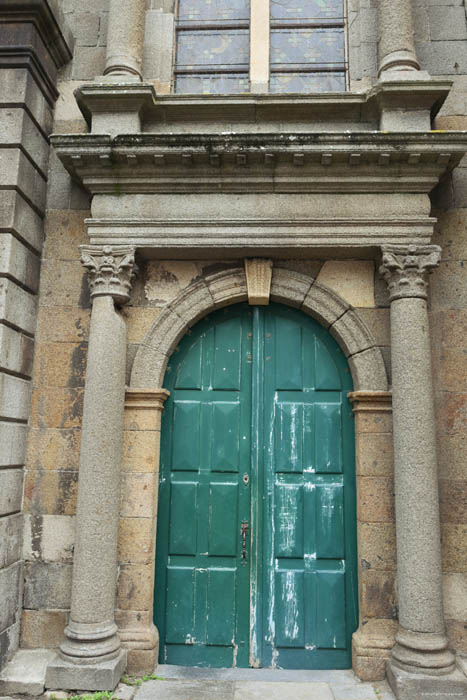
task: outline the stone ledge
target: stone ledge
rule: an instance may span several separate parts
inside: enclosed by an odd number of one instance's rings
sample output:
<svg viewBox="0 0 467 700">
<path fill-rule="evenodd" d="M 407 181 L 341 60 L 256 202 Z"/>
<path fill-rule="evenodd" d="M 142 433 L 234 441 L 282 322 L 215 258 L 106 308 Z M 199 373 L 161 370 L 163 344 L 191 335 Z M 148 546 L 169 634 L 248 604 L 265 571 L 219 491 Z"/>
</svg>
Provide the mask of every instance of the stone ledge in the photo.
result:
<svg viewBox="0 0 467 700">
<path fill-rule="evenodd" d="M 22 694 L 35 696 L 40 695 L 44 692 L 46 671 L 47 666 L 56 654 L 53 650 L 40 649 L 36 650 L 21 650 L 17 651 L 11 660 L 0 674 L 0 694 Z"/>
<path fill-rule="evenodd" d="M 109 661 L 101 662 L 97 659 L 95 664 L 75 664 L 65 661 L 55 653 L 53 658 L 48 664 L 45 680 L 45 687 L 61 690 L 85 689 L 92 691 L 104 691 L 113 690 L 118 684 L 126 668 L 127 662 L 127 650 L 121 650 L 119 656 Z"/>
</svg>

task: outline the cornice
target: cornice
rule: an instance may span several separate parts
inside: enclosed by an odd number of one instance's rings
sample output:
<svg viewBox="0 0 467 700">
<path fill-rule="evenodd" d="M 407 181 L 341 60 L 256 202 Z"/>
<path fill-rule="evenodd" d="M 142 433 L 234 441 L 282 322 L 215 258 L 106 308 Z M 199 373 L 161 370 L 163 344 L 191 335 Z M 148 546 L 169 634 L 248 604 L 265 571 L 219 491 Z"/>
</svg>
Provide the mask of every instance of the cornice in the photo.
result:
<svg viewBox="0 0 467 700">
<path fill-rule="evenodd" d="M 376 132 L 238 133 L 217 134 L 145 134 L 116 136 L 86 134 L 56 135 L 50 137 L 59 157 L 70 174 L 79 180 L 92 194 L 240 192 L 398 192 L 429 193 L 445 172 L 454 168 L 467 150 L 467 132 L 410 132 L 392 133 Z"/>
<path fill-rule="evenodd" d="M 0 4 L 0 25 L 5 25 L 13 23 L 32 23 L 53 60 L 57 69 L 62 67 L 71 60 L 74 41 L 72 33 L 67 25 L 57 0 L 3 0 Z"/>
</svg>

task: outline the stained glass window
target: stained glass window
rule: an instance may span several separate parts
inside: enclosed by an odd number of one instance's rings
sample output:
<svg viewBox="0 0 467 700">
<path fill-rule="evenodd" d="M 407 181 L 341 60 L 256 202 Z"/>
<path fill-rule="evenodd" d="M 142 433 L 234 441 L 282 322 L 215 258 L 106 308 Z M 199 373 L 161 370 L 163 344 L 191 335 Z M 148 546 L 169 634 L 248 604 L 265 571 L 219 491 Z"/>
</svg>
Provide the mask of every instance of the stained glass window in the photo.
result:
<svg viewBox="0 0 467 700">
<path fill-rule="evenodd" d="M 346 91 L 345 27 L 344 5 L 343 0 L 270 0 L 270 93 L 289 92 L 300 93 L 334 91 Z"/>
<path fill-rule="evenodd" d="M 179 0 L 179 6 L 177 26 L 177 39 L 175 91 L 181 93 L 219 94 L 249 92 L 249 57 L 250 51 L 249 40 L 250 0 Z"/>
<path fill-rule="evenodd" d="M 263 82 L 267 85 L 269 55 L 269 91 L 273 93 L 283 92 L 300 93 L 345 91 L 347 70 L 345 44 L 345 25 L 344 0 L 250 0 L 209 0 L 179 0 L 176 34 L 175 92 L 180 93 L 217 94 L 230 94 L 247 93 L 250 89 L 250 77 L 253 92 L 255 81 L 255 65 L 265 65 Z M 253 27 L 266 27 L 269 12 L 269 34 L 254 46 L 256 34 Z"/>
</svg>

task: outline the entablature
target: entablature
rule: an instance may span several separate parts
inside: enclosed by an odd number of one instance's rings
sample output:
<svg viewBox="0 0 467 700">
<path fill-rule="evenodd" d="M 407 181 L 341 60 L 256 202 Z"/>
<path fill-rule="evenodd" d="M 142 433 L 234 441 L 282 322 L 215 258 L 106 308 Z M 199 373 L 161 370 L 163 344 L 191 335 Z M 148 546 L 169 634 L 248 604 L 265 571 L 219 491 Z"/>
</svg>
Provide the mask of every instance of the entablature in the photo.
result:
<svg viewBox="0 0 467 700">
<path fill-rule="evenodd" d="M 123 194 L 239 192 L 310 193 L 318 192 L 341 193 L 385 192 L 429 193 L 445 173 L 457 165 L 467 149 L 467 132 L 398 132 L 276 133 L 232 133 L 218 134 L 135 134 L 115 136 L 95 134 L 85 135 L 56 135 L 51 138 L 58 155 L 70 174 L 79 180 L 91 194 Z"/>
</svg>

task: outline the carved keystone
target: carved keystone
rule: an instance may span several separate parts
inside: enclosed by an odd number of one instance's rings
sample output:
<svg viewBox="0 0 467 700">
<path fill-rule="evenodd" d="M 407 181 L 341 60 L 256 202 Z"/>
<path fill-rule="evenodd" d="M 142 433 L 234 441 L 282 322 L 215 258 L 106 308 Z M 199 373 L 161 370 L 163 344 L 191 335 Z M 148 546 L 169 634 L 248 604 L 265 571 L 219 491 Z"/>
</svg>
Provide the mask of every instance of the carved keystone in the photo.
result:
<svg viewBox="0 0 467 700">
<path fill-rule="evenodd" d="M 245 268 L 247 283 L 249 305 L 268 305 L 270 302 L 270 298 L 273 264 L 271 260 L 265 259 L 245 259 Z"/>
<path fill-rule="evenodd" d="M 428 274 L 440 264 L 441 247 L 435 245 L 423 246 L 410 245 L 406 246 L 400 246 L 384 245 L 382 249 L 383 258 L 380 272 L 384 277 L 388 285 L 391 300 L 410 297 L 427 298 Z"/>
<path fill-rule="evenodd" d="M 110 295 L 118 305 L 125 304 L 130 299 L 131 284 L 137 273 L 137 267 L 135 263 L 135 248 L 131 246 L 80 246 L 81 254 L 81 262 L 87 270 L 91 297 Z"/>
</svg>

